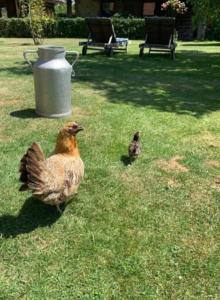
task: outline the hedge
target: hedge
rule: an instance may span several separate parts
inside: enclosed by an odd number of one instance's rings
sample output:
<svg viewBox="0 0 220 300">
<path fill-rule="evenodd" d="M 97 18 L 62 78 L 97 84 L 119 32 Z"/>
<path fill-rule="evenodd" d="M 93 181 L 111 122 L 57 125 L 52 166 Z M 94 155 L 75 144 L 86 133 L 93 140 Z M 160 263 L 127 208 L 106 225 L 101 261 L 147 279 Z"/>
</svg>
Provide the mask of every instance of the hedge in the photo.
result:
<svg viewBox="0 0 220 300">
<path fill-rule="evenodd" d="M 78 17 L 76 18 L 63 18 L 51 19 L 44 21 L 44 33 L 45 37 L 60 37 L 73 38 L 75 37 L 86 38 L 88 35 L 87 27 L 83 18 Z M 114 17 L 113 22 L 114 26 L 117 36 L 122 37 L 127 37 L 130 39 L 144 39 L 144 18 L 130 18 Z M 30 22 L 28 18 L 0 18 L 0 37 L 31 37 Z M 218 11 L 208 22 L 206 38 L 212 40 L 220 40 L 220 12 Z"/>
<path fill-rule="evenodd" d="M 75 37 L 79 37 L 83 38 L 88 36 L 88 31 L 84 19 L 79 17 L 75 18 L 66 18 L 50 19 L 44 22 L 44 33 L 45 37 L 64 37 L 68 38 Z M 118 18 L 113 18 L 113 22 L 114 26 L 117 36 L 122 37 L 127 37 L 131 39 L 143 39 L 144 35 L 144 20 L 139 18 Z M 0 18 L 0 37 L 31 37 L 30 22 L 28 18 Z"/>
<path fill-rule="evenodd" d="M 30 28 L 30 24 L 29 20 L 24 18 L 25 19 L 7 18 L 0 18 L 0 37 L 31 37 Z"/>
</svg>

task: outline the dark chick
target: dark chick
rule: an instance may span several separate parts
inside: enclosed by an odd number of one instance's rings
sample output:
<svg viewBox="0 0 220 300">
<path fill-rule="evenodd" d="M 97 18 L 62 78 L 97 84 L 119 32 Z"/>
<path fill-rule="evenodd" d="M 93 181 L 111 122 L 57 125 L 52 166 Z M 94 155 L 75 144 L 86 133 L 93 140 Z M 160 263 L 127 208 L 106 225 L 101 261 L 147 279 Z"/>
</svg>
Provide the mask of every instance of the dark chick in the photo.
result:
<svg viewBox="0 0 220 300">
<path fill-rule="evenodd" d="M 140 138 L 140 132 L 136 132 L 133 137 L 133 139 L 129 145 L 128 150 L 129 157 L 131 161 L 137 158 L 141 151 Z"/>
</svg>

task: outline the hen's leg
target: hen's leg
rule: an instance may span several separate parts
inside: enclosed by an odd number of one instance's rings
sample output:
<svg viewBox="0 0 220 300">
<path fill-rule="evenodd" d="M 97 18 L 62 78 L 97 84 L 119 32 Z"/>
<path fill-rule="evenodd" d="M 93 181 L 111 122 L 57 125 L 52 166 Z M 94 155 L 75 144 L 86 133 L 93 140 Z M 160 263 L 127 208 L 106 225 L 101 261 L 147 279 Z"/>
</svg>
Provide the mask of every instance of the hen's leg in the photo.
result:
<svg viewBox="0 0 220 300">
<path fill-rule="evenodd" d="M 57 210 L 61 215 L 63 212 L 60 208 L 60 203 L 57 203 L 56 206 Z"/>
</svg>

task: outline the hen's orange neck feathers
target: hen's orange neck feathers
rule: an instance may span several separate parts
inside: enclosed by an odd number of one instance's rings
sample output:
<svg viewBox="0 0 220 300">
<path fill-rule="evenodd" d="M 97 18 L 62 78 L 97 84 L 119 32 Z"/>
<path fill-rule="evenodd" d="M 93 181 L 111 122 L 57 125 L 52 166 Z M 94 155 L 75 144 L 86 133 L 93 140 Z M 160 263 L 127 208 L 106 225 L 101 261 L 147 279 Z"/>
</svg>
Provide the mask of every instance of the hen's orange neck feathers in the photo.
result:
<svg viewBox="0 0 220 300">
<path fill-rule="evenodd" d="M 80 155 L 76 139 L 77 138 L 73 135 L 66 134 L 66 133 L 61 131 L 58 136 L 57 139 L 57 141 L 54 153 L 56 154 L 60 153 L 65 154 L 67 154 L 78 157 Z"/>
</svg>

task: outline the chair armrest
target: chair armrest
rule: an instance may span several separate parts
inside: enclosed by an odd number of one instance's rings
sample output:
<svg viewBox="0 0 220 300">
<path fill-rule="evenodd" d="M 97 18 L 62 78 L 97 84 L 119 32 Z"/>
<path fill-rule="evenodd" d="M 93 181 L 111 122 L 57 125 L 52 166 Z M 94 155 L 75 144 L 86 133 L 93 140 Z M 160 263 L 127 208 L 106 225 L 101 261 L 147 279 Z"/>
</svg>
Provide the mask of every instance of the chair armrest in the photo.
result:
<svg viewBox="0 0 220 300">
<path fill-rule="evenodd" d="M 88 44 L 88 42 L 79 42 L 79 46 L 83 46 Z"/>
<path fill-rule="evenodd" d="M 146 43 L 141 43 L 140 45 L 139 43 L 139 48 L 142 48 L 147 46 Z"/>
</svg>

